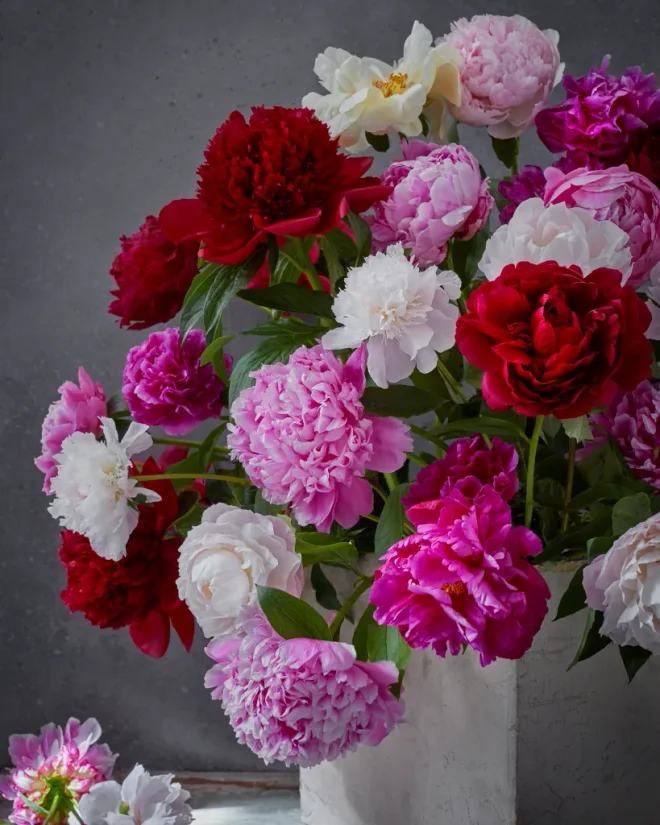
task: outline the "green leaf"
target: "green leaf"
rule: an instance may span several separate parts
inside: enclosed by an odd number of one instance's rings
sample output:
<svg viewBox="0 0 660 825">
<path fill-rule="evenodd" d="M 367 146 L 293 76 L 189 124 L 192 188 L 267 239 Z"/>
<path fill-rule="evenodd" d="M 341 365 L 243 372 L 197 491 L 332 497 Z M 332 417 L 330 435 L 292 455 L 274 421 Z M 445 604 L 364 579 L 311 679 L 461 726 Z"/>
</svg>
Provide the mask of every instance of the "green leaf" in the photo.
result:
<svg viewBox="0 0 660 825">
<path fill-rule="evenodd" d="M 316 290 L 311 290 L 307 287 L 296 283 L 281 283 L 267 288 L 243 290 L 238 293 L 241 298 L 259 306 L 282 311 L 318 316 L 326 318 L 334 318 L 332 310 L 332 298 L 324 292 Z"/>
<path fill-rule="evenodd" d="M 193 527 L 200 524 L 204 512 L 207 508 L 205 506 L 195 503 L 186 513 L 173 522 L 170 528 L 185 538 Z"/>
<path fill-rule="evenodd" d="M 319 564 L 314 564 L 311 571 L 310 581 L 315 593 L 318 604 L 328 610 L 337 611 L 341 608 L 341 604 L 337 596 L 336 590 L 323 571 Z"/>
<path fill-rule="evenodd" d="M 309 337 L 315 335 L 318 337 L 328 330 L 325 326 L 307 324 L 302 320 L 294 316 L 282 317 L 275 321 L 264 323 L 240 333 L 243 335 L 252 335 L 268 337 L 289 335 L 298 337 L 305 336 Z"/>
<path fill-rule="evenodd" d="M 474 418 L 460 419 L 430 428 L 429 434 L 443 438 L 449 438 L 458 437 L 464 434 L 481 434 L 507 436 L 525 439 L 525 435 L 522 429 L 515 423 L 505 419 L 488 416 L 481 416 Z"/>
<path fill-rule="evenodd" d="M 574 438 L 578 442 L 593 440 L 593 436 L 587 415 L 584 415 L 577 418 L 571 419 L 563 419 L 561 423 L 566 434 L 570 438 Z"/>
<path fill-rule="evenodd" d="M 405 670 L 411 654 L 411 649 L 396 627 L 374 624 L 368 627 L 368 657 L 370 662 L 383 661 L 389 661 L 395 664 L 399 670 Z"/>
<path fill-rule="evenodd" d="M 628 676 L 629 683 L 631 683 L 637 673 L 653 654 L 649 651 L 639 646 L 619 646 L 619 652 Z"/>
<path fill-rule="evenodd" d="M 583 585 L 583 571 L 587 564 L 583 564 L 577 569 L 560 600 L 554 621 L 572 615 L 586 607 L 586 596 Z"/>
<path fill-rule="evenodd" d="M 500 139 L 491 137 L 492 146 L 496 156 L 511 172 L 515 167 L 519 151 L 519 146 L 520 142 L 519 138 Z"/>
<path fill-rule="evenodd" d="M 288 237 L 284 246 L 279 249 L 280 259 L 288 261 L 293 267 L 297 273 L 295 278 L 291 277 L 290 280 L 297 281 L 301 273 L 307 273 L 313 266 L 309 257 L 309 253 L 314 241 L 314 237 L 310 236 L 306 238 Z"/>
<path fill-rule="evenodd" d="M 224 346 L 235 338 L 235 335 L 227 335 L 215 338 L 211 344 L 206 347 L 200 359 L 200 364 L 203 365 L 208 363 L 212 364 L 216 373 L 221 379 L 226 386 L 229 382 L 224 355 Z"/>
<path fill-rule="evenodd" d="M 49 811 L 44 808 L 36 803 L 32 802 L 29 798 L 19 792 L 18 795 L 27 807 L 35 813 L 39 813 L 43 815 L 48 815 Z"/>
<path fill-rule="evenodd" d="M 587 540 L 597 536 L 602 536 L 610 527 L 610 511 L 596 514 L 591 521 L 573 530 L 562 533 L 554 539 L 547 543 L 542 553 L 536 558 L 535 563 L 540 564 L 560 556 L 563 551 L 570 548 L 578 548 L 584 546 Z"/>
<path fill-rule="evenodd" d="M 352 639 L 352 643 L 355 648 L 357 659 L 364 662 L 368 661 L 368 636 L 370 628 L 378 626 L 374 618 L 374 613 L 377 606 L 369 604 L 356 624 Z"/>
<path fill-rule="evenodd" d="M 352 238 L 347 233 L 339 228 L 335 227 L 323 236 L 323 240 L 330 242 L 337 251 L 341 259 L 352 264 L 356 259 L 358 254 L 356 245 Z"/>
<path fill-rule="evenodd" d="M 389 136 L 387 134 L 377 135 L 366 131 L 365 136 L 367 141 L 374 150 L 378 152 L 386 152 L 389 150 L 390 144 Z"/>
<path fill-rule="evenodd" d="M 587 541 L 587 557 L 589 562 L 609 551 L 616 539 L 612 536 L 601 536 L 592 538 Z"/>
<path fill-rule="evenodd" d="M 453 119 L 446 131 L 446 143 L 460 143 L 459 133 L 458 128 L 458 122 Z"/>
<path fill-rule="evenodd" d="M 580 460 L 578 467 L 579 472 L 591 485 L 600 484 L 607 481 L 620 480 L 624 473 L 620 458 L 617 453 L 609 443 L 605 443 Z"/>
<path fill-rule="evenodd" d="M 365 257 L 370 254 L 372 242 L 371 230 L 366 221 L 354 212 L 349 212 L 344 219 L 348 224 L 354 233 L 357 252 L 355 263 L 357 265 L 361 263 Z"/>
<path fill-rule="evenodd" d="M 403 538 L 404 532 L 405 514 L 400 500 L 406 493 L 411 484 L 405 483 L 398 485 L 391 491 L 380 515 L 375 535 L 375 553 L 377 557 L 381 557 L 397 542 Z"/>
<path fill-rule="evenodd" d="M 212 449 L 218 436 L 224 431 L 226 424 L 222 423 L 212 430 L 206 437 L 199 448 L 189 450 L 188 455 L 183 460 L 168 467 L 168 473 L 176 474 L 201 473 L 205 473 L 211 458 Z M 172 479 L 172 484 L 177 492 L 191 485 L 193 480 L 181 479 Z"/>
<path fill-rule="evenodd" d="M 329 628 L 322 616 L 304 601 L 278 589 L 257 585 L 257 593 L 260 605 L 269 622 L 275 631 L 285 639 L 300 638 L 308 638 L 327 641 L 332 641 Z"/>
<path fill-rule="evenodd" d="M 361 400 L 367 413 L 383 416 L 392 416 L 405 418 L 425 413 L 434 409 L 437 405 L 436 399 L 426 391 L 414 386 L 395 384 L 385 389 L 377 387 L 367 387 Z"/>
<path fill-rule="evenodd" d="M 473 238 L 467 241 L 460 241 L 454 240 L 451 242 L 452 254 L 452 262 L 454 270 L 460 277 L 462 286 L 465 288 L 477 273 L 478 269 L 478 265 L 483 256 L 486 244 L 490 233 L 486 230 L 482 230 L 476 234 Z"/>
<path fill-rule="evenodd" d="M 574 497 L 571 500 L 568 507 L 569 511 L 576 512 L 585 508 L 597 501 L 605 501 L 610 500 L 617 501 L 638 491 L 639 486 L 645 486 L 643 482 L 621 478 L 618 482 L 608 482 L 601 484 L 595 484 Z"/>
<path fill-rule="evenodd" d="M 649 497 L 646 493 L 637 493 L 637 494 L 623 498 L 615 503 L 612 510 L 612 528 L 615 536 L 621 536 L 631 528 L 651 517 L 651 509 Z"/>
<path fill-rule="evenodd" d="M 272 278 L 276 270 L 279 259 L 279 247 L 276 236 L 269 233 L 268 236 L 268 249 L 267 253 L 268 271 Z"/>
<path fill-rule="evenodd" d="M 185 296 L 181 312 L 180 326 L 181 336 L 185 337 L 191 328 L 203 328 L 203 321 L 204 307 L 207 294 L 221 268 L 218 264 L 206 263 L 194 278 Z"/>
<path fill-rule="evenodd" d="M 489 183 L 489 191 L 495 202 L 496 208 L 500 211 L 511 203 L 508 199 L 501 194 L 499 190 L 499 184 L 503 181 L 510 181 L 512 177 L 508 176 L 501 178 L 490 178 Z"/>
<path fill-rule="evenodd" d="M 425 138 L 429 135 L 430 129 L 430 125 L 428 119 L 424 113 L 420 113 L 419 118 L 422 125 L 422 134 Z"/>
<path fill-rule="evenodd" d="M 338 541 L 336 536 L 325 534 L 308 532 L 310 533 L 297 533 L 295 549 L 301 556 L 305 567 L 320 563 L 356 570 L 358 562 L 358 551 L 351 542 Z"/>
<path fill-rule="evenodd" d="M 261 265 L 264 257 L 263 249 L 259 249 L 243 262 L 234 265 L 220 266 L 214 280 L 207 293 L 203 309 L 203 322 L 205 331 L 212 333 L 220 322 L 224 311 L 230 300 L 247 285 Z"/>
<path fill-rule="evenodd" d="M 443 379 L 438 371 L 434 370 L 428 373 L 422 373 L 415 369 L 410 377 L 414 386 L 427 392 L 436 400 L 436 406 L 443 402 L 450 402 L 453 404 L 452 397 L 447 386 L 447 382 Z"/>
<path fill-rule="evenodd" d="M 326 263 L 332 291 L 334 292 L 338 283 L 343 279 L 346 273 L 344 268 L 340 261 L 338 251 L 334 244 L 326 236 L 322 236 L 319 241 Z"/>
<path fill-rule="evenodd" d="M 611 638 L 600 635 L 600 630 L 603 620 L 603 614 L 592 609 L 589 610 L 582 638 L 577 651 L 568 669 L 569 670 L 578 663 L 591 657 L 606 647 L 611 643 Z"/>
</svg>

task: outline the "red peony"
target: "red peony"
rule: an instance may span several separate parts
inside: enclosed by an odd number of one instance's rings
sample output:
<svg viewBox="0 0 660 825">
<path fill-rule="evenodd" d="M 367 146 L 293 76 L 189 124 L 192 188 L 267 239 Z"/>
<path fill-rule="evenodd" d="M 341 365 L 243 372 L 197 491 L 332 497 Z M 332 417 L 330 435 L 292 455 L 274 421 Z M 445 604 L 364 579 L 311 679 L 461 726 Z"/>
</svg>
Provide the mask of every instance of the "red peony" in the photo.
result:
<svg viewBox="0 0 660 825">
<path fill-rule="evenodd" d="M 194 631 L 194 620 L 187 606 L 179 599 L 176 583 L 178 575 L 178 549 L 182 542 L 181 538 L 165 538 L 165 533 L 178 514 L 177 494 L 169 481 L 145 482 L 145 486 L 157 491 L 162 497 L 158 503 L 139 506 L 140 516 L 138 525 L 129 538 L 126 556 L 117 562 L 101 558 L 93 551 L 87 538 L 69 530 L 62 531 L 59 555 L 67 573 L 67 585 L 61 594 L 62 600 L 72 612 L 81 612 L 93 626 L 116 629 L 128 626 L 131 639 L 145 653 L 155 658 L 163 657 L 169 645 L 171 623 L 187 650 L 191 648 Z M 158 463 L 149 458 L 142 469 L 145 474 L 159 473 Z"/>
<path fill-rule="evenodd" d="M 205 152 L 205 161 L 198 169 L 199 176 L 197 198 L 173 201 L 161 210 L 160 219 L 165 234 L 177 243 L 196 237 L 205 244 L 200 253 L 205 259 L 224 264 L 237 263 L 247 258 L 258 245 L 266 241 L 268 234 L 302 236 L 324 234 L 337 225 L 350 209 L 360 213 L 388 194 L 391 188 L 381 185 L 379 179 L 362 177 L 372 163 L 372 158 L 347 156 L 338 151 L 338 141 L 330 137 L 328 127 L 316 118 L 310 109 L 278 107 L 255 107 L 247 123 L 242 113 L 233 112 L 212 138 Z"/>
<path fill-rule="evenodd" d="M 156 217 L 148 216 L 138 231 L 129 237 L 121 237 L 121 251 L 112 264 L 110 273 L 116 282 L 118 288 L 111 293 L 116 297 L 109 307 L 109 313 L 119 317 L 121 326 L 137 330 L 168 321 L 179 312 L 188 289 L 197 272 L 199 241 L 191 239 L 176 244 L 165 237 Z"/>
<path fill-rule="evenodd" d="M 525 262 L 506 266 L 496 280 L 484 283 L 467 300 L 468 313 L 459 318 L 456 333 L 457 346 L 469 362 L 485 372 L 481 391 L 492 410 L 514 409 L 524 416 L 552 414 L 561 419 L 578 417 L 611 400 L 617 390 L 631 390 L 650 375 L 652 349 L 645 336 L 651 317 L 645 303 L 630 286 L 621 287 L 621 272 L 600 268 L 583 278 L 578 267 L 565 268 L 553 262 L 537 264 Z"/>
</svg>

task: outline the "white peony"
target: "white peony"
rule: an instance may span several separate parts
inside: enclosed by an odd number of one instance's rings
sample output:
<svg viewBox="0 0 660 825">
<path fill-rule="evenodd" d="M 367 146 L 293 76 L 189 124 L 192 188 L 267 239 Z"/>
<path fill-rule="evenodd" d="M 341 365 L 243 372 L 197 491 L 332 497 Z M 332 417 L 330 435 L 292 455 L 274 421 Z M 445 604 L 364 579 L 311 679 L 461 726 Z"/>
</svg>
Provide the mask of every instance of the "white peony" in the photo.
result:
<svg viewBox="0 0 660 825">
<path fill-rule="evenodd" d="M 403 58 L 393 65 L 368 57 L 359 58 L 344 50 L 330 47 L 317 56 L 314 69 L 321 84 L 330 94 L 310 93 L 303 98 L 302 105 L 314 110 L 318 118 L 327 124 L 333 137 L 339 137 L 340 145 L 355 153 L 368 148 L 365 132 L 384 134 L 390 131 L 399 132 L 409 137 L 419 135 L 424 130 L 420 116 L 426 104 L 430 102 L 426 114 L 434 123 L 440 123 L 444 98 L 458 107 L 461 98 L 460 59 L 458 51 L 446 42 L 434 47 L 431 32 L 419 22 L 415 22 L 411 34 L 405 41 Z"/>
<path fill-rule="evenodd" d="M 55 497 L 49 508 L 51 515 L 59 520 L 61 526 L 84 535 L 89 539 L 91 547 L 99 556 L 116 561 L 125 556 L 127 542 L 138 521 L 138 512 L 130 503 L 140 495 L 148 502 L 160 501 L 160 496 L 153 491 L 139 486 L 137 481 L 129 475 L 132 456 L 149 448 L 153 444 L 147 426 L 132 422 L 120 443 L 114 420 L 101 417 L 104 441 L 97 441 L 92 433 L 76 432 L 65 439 L 62 445 L 62 452 L 54 457 L 59 470 L 52 480 L 52 490 Z"/>
<path fill-rule="evenodd" d="M 407 258 L 401 244 L 396 244 L 367 258 L 361 266 L 348 271 L 343 288 L 334 299 L 333 312 L 341 327 L 331 330 L 323 336 L 322 343 L 328 349 L 356 348 L 362 341 L 367 341 L 367 364 L 370 375 L 378 386 L 384 387 L 409 377 L 416 367 L 423 374 L 436 369 L 438 353 L 450 349 L 455 341 L 455 329 L 460 310 L 449 302 L 460 297 L 460 280 L 454 272 L 440 270 L 433 266 L 421 270 Z"/>
<path fill-rule="evenodd" d="M 190 531 L 180 549 L 178 587 L 180 598 L 186 602 L 205 635 L 212 638 L 235 632 L 240 613 L 245 606 L 257 604 L 256 584 L 284 590 L 295 596 L 300 596 L 303 584 L 301 558 L 295 551 L 295 537 L 289 526 L 281 518 L 262 515 L 226 504 L 216 504 L 205 510 L 201 523 Z"/>
<path fill-rule="evenodd" d="M 638 645 L 654 653 L 660 653 L 660 513 L 635 526 L 618 538 L 606 554 L 597 558 L 584 569 L 583 580 L 589 606 L 604 613 L 604 618 L 600 633 L 611 638 L 617 645 Z"/>
<path fill-rule="evenodd" d="M 174 774 L 151 776 L 142 765 L 137 764 L 120 785 L 117 781 L 107 781 L 96 784 L 79 802 L 78 809 L 84 825 L 189 825 L 192 821 L 192 811 L 187 802 L 191 795 L 179 783 L 173 782 Z"/>
<path fill-rule="evenodd" d="M 653 268 L 650 277 L 650 282 L 647 289 L 648 299 L 647 304 L 652 316 L 651 324 L 646 334 L 649 339 L 656 340 L 660 340 L 660 263 Z"/>
<path fill-rule="evenodd" d="M 626 232 L 608 220 L 596 220 L 590 212 L 578 207 L 569 208 L 563 203 L 545 206 L 540 198 L 530 198 L 519 205 L 509 223 L 498 228 L 487 243 L 479 267 L 489 280 L 496 280 L 506 265 L 525 261 L 536 263 L 555 261 L 563 266 L 577 265 L 585 276 L 599 267 L 608 267 L 622 271 L 624 284 L 630 275 L 632 268 L 631 254 L 627 247 L 629 238 Z"/>
</svg>

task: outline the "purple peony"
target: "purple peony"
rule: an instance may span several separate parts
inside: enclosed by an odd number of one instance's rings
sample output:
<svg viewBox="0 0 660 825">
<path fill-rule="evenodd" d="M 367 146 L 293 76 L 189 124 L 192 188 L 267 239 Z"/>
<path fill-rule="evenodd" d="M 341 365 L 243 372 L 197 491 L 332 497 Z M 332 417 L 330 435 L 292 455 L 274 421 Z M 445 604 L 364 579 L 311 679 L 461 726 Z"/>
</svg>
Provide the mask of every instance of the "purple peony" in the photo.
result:
<svg viewBox="0 0 660 825">
<path fill-rule="evenodd" d="M 52 493 L 51 480 L 57 474 L 58 466 L 53 457 L 61 452 L 63 441 L 69 436 L 76 432 L 92 433 L 97 436 L 101 433 L 100 417 L 107 415 L 106 397 L 102 385 L 93 381 L 81 366 L 78 372 L 79 386 L 68 380 L 58 389 L 62 397 L 51 404 L 42 426 L 42 455 L 35 459 L 35 466 L 45 474 L 43 489 L 48 495 Z"/>
<path fill-rule="evenodd" d="M 498 185 L 498 192 L 510 202 L 501 209 L 499 217 L 502 224 L 508 224 L 512 217 L 518 205 L 531 198 L 538 197 L 543 197 L 546 183 L 544 171 L 539 166 L 529 165 L 521 168 L 519 172 L 513 176 L 511 180 L 502 180 Z"/>
<path fill-rule="evenodd" d="M 184 435 L 205 420 L 218 417 L 222 409 L 222 396 L 224 385 L 211 364 L 200 365 L 200 358 L 206 346 L 204 331 L 197 329 L 191 330 L 182 345 L 178 328 L 169 328 L 151 334 L 144 342 L 129 351 L 123 374 L 122 391 L 135 422 L 152 426 L 161 426 L 169 435 Z M 228 370 L 231 364 L 230 356 L 225 355 L 225 363 Z"/>
<path fill-rule="evenodd" d="M 477 159 L 463 147 L 457 144 L 441 146 L 417 141 L 402 144 L 403 158 L 392 163 L 381 177 L 381 183 L 394 187 L 388 198 L 376 204 L 370 221 L 375 249 L 380 251 L 397 242 L 410 249 L 415 259 L 422 264 L 438 264 L 446 258 L 448 241 L 454 237 L 460 240 L 469 240 L 485 225 L 493 205 L 493 199 L 489 192 L 488 179 L 482 179 Z"/>
<path fill-rule="evenodd" d="M 389 687 L 399 680 L 398 670 L 392 662 L 383 661 L 366 663 L 357 660 L 354 648 L 346 644 L 302 638 L 283 640 L 271 627 L 257 608 L 247 608 L 244 615 L 243 636 L 216 640 L 207 647 L 207 653 L 217 664 L 207 673 L 205 685 L 213 690 L 212 697 L 221 701 L 239 742 L 246 745 L 267 763 L 275 761 L 306 767 L 333 760 L 363 744 L 377 746 L 402 719 L 403 705 L 391 694 Z"/>
</svg>

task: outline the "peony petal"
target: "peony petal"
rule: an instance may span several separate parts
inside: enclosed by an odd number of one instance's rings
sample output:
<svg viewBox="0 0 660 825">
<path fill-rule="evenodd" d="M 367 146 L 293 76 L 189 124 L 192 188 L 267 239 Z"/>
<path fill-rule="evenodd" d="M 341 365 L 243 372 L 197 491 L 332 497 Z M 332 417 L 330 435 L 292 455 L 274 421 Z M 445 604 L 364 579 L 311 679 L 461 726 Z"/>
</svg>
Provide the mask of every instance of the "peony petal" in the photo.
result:
<svg viewBox="0 0 660 825">
<path fill-rule="evenodd" d="M 142 652 L 151 657 L 158 659 L 164 656 L 169 645 L 170 633 L 170 622 L 168 616 L 157 609 L 152 609 L 144 618 L 133 620 L 129 626 L 129 633 L 133 642 Z"/>
</svg>

